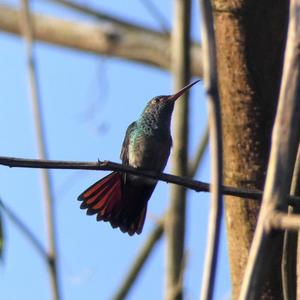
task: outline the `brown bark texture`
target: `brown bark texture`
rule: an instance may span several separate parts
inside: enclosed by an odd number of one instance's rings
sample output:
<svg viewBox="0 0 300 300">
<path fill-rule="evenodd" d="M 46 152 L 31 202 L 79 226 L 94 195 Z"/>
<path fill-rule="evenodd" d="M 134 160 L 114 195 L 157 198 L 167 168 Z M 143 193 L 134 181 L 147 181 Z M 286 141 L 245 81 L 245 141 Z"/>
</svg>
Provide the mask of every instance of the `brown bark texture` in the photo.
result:
<svg viewBox="0 0 300 300">
<path fill-rule="evenodd" d="M 213 0 L 213 4 L 217 45 L 217 51 L 219 86 L 221 101 L 224 150 L 224 180 L 227 185 L 259 189 L 263 188 L 270 147 L 272 129 L 279 91 L 288 19 L 288 0 L 263 0 L 259 1 L 249 0 Z M 252 200 L 237 201 L 231 197 L 225 197 L 225 203 L 229 253 L 232 282 L 232 298 L 237 299 L 246 264 L 259 210 L 259 203 Z M 280 267 L 281 249 L 271 249 L 278 252 L 278 261 L 274 262 L 263 292 L 262 299 L 282 299 L 282 293 Z"/>
</svg>

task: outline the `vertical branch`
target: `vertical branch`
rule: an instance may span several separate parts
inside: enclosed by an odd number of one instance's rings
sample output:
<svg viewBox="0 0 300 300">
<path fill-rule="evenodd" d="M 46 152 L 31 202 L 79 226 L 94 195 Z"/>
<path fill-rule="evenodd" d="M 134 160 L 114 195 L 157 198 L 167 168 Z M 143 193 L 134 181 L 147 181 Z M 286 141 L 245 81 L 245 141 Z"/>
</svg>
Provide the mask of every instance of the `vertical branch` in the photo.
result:
<svg viewBox="0 0 300 300">
<path fill-rule="evenodd" d="M 47 159 L 46 147 L 45 147 L 43 122 L 42 120 L 39 94 L 33 49 L 33 40 L 32 31 L 29 14 L 29 5 L 27 0 L 21 0 L 21 4 L 20 27 L 23 32 L 26 48 L 26 52 L 28 71 L 29 83 L 31 96 L 32 108 L 38 146 L 38 155 L 40 159 Z M 48 169 L 43 169 L 41 172 L 42 185 L 45 202 L 46 219 L 47 225 L 48 249 L 48 262 L 49 274 L 51 282 L 51 288 L 54 300 L 60 299 L 60 295 L 57 271 L 57 256 L 56 245 L 55 224 L 53 208 L 53 200 L 50 176 Z"/>
<path fill-rule="evenodd" d="M 169 26 L 168 21 L 160 12 L 158 8 L 151 0 L 143 0 L 139 2 L 146 8 L 149 13 L 153 18 L 159 25 L 162 32 L 166 33 L 164 34 L 169 34 Z"/>
<path fill-rule="evenodd" d="M 296 299 L 296 281 L 297 275 L 296 277 L 297 255 L 297 246 L 298 232 L 294 231 L 286 230 L 284 234 L 283 246 L 283 250 L 281 262 L 282 281 L 283 297 L 284 300 Z M 294 213 L 294 209 L 289 206 L 288 211 L 289 215 Z"/>
<path fill-rule="evenodd" d="M 290 0 L 290 13 L 287 42 L 285 51 L 284 66 L 278 108 L 272 135 L 272 144 L 261 210 L 260 210 L 258 222 L 250 252 L 241 290 L 240 300 L 244 300 L 259 299 L 262 287 L 265 280 L 265 276 L 274 260 L 279 260 L 270 249 L 279 249 L 282 241 L 280 232 L 272 230 L 271 223 L 272 217 L 277 210 L 283 210 L 287 208 L 286 198 L 290 185 L 292 177 L 293 169 L 296 157 L 300 134 L 300 58 L 299 54 L 300 36 L 300 0 Z M 282 295 L 277 295 L 279 299 Z"/>
<path fill-rule="evenodd" d="M 282 276 L 283 294 L 285 300 L 293 299 L 297 299 L 297 283 L 297 262 L 300 258 L 299 256 L 297 260 L 297 248 L 298 232 L 286 230 L 284 237 L 283 251 L 282 260 Z M 294 169 L 291 187 L 290 194 L 295 196 L 299 195 L 300 191 L 300 148 L 298 145 L 298 149 L 296 161 Z M 299 206 L 294 206 L 296 207 L 289 206 L 289 214 L 299 214 L 300 210 Z"/>
<path fill-rule="evenodd" d="M 296 254 L 295 252 L 296 257 L 295 261 L 296 265 L 295 269 L 296 273 L 296 278 L 291 279 L 296 281 L 296 282 L 292 284 L 295 286 L 295 299 L 300 299 L 300 235 L 298 230 L 297 235 L 297 239 Z M 296 161 L 294 169 L 293 177 L 291 187 L 291 192 L 295 195 L 300 195 L 300 145 L 299 143 Z M 299 214 L 300 210 L 299 206 L 298 206 L 294 208 L 293 212 Z M 287 264 L 293 264 L 293 259 L 292 261 Z M 289 281 L 290 279 L 291 277 L 289 277 Z"/>
<path fill-rule="evenodd" d="M 213 290 L 215 279 L 216 267 L 222 215 L 223 208 L 222 195 L 222 175 L 223 171 L 222 158 L 222 138 L 221 121 L 220 102 L 218 90 L 217 65 L 216 60 L 216 52 L 214 28 L 214 24 L 210 0 L 200 0 L 202 15 L 202 27 L 203 53 L 204 81 L 208 99 L 209 123 L 211 147 L 211 155 L 212 159 L 211 166 L 212 173 L 211 190 L 211 206 L 209 219 L 207 243 L 204 272 L 202 284 L 201 299 L 206 300 L 213 298 Z"/>
<path fill-rule="evenodd" d="M 182 299 L 182 282 L 181 278 L 184 258 L 184 245 L 185 233 L 186 189 L 178 186 L 171 186 L 171 194 L 170 205 L 166 222 L 167 255 L 166 284 L 166 291 L 165 298 L 169 300 L 174 299 Z M 190 59 L 189 55 L 191 2 L 190 0 L 175 0 L 174 15 L 174 28 L 172 34 L 172 68 L 174 76 L 173 86 L 175 91 L 177 91 L 188 83 L 190 78 Z M 188 141 L 188 92 L 175 104 L 174 121 L 173 144 L 172 167 L 172 173 L 177 175 L 186 176 L 188 171 L 187 169 Z"/>
</svg>

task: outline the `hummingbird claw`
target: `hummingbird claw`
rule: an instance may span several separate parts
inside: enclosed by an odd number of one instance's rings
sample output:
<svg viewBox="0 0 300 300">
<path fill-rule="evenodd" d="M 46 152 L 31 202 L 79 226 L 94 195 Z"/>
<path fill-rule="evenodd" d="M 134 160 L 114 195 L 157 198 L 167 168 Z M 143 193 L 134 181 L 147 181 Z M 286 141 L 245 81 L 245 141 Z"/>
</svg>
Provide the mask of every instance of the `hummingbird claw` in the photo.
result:
<svg viewBox="0 0 300 300">
<path fill-rule="evenodd" d="M 105 166 L 109 165 L 109 161 L 107 160 L 101 161 L 98 157 L 97 162 L 100 166 Z"/>
</svg>

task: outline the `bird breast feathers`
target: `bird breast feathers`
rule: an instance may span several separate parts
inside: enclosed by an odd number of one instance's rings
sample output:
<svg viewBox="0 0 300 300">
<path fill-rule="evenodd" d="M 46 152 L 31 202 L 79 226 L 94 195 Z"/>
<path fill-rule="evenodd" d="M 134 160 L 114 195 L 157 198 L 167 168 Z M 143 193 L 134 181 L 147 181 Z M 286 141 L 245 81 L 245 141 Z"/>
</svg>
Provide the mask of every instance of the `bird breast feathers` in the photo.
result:
<svg viewBox="0 0 300 300">
<path fill-rule="evenodd" d="M 130 142 L 128 151 L 129 165 L 135 167 L 139 167 L 156 171 L 162 171 L 166 164 L 170 151 L 170 144 L 168 140 L 163 142 L 159 141 L 159 142 L 154 139 L 143 137 L 145 136 L 136 136 L 134 141 Z"/>
</svg>

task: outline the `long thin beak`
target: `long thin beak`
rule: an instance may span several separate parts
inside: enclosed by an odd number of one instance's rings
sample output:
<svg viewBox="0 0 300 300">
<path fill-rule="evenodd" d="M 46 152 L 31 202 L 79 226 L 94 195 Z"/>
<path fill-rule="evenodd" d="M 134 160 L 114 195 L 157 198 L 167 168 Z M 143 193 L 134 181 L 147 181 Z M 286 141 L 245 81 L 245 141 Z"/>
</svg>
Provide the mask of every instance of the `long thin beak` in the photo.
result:
<svg viewBox="0 0 300 300">
<path fill-rule="evenodd" d="M 176 100 L 181 96 L 189 89 L 194 85 L 200 81 L 201 80 L 198 80 L 184 87 L 178 92 L 173 95 L 172 95 L 167 98 L 169 102 L 170 101 L 174 101 Z"/>
</svg>

